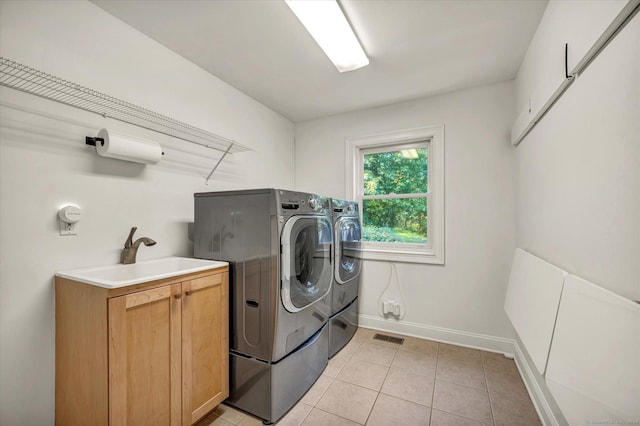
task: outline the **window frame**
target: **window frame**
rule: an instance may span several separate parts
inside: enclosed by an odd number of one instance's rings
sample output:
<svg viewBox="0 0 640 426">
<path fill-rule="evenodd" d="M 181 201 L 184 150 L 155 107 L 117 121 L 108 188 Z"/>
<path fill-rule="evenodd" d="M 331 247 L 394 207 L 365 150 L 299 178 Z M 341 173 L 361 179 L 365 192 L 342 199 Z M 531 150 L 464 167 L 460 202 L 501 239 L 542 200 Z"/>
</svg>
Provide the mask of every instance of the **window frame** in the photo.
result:
<svg viewBox="0 0 640 426">
<path fill-rule="evenodd" d="M 362 242 L 362 259 L 394 261 L 413 263 L 444 264 L 444 125 L 437 125 L 358 137 L 346 138 L 346 194 L 348 198 L 357 201 L 360 207 L 360 220 L 362 221 L 364 192 L 363 183 L 364 177 L 363 162 L 364 154 L 398 149 L 410 145 L 422 144 L 427 146 L 428 181 L 427 202 L 427 222 L 428 236 L 426 244 L 404 243 Z M 402 194 L 403 197 L 409 194 Z"/>
</svg>

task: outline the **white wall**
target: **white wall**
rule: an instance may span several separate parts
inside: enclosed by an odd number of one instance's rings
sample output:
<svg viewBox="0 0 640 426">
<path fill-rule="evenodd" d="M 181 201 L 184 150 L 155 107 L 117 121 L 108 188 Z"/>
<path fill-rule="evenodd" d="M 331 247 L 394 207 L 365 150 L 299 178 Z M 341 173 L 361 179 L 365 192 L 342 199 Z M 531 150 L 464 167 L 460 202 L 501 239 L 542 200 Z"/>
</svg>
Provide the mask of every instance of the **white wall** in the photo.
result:
<svg viewBox="0 0 640 426">
<path fill-rule="evenodd" d="M 638 261 L 640 250 L 640 129 L 640 16 L 636 16 L 583 72 L 516 148 L 516 238 L 518 246 L 571 273 L 633 300 L 640 300 L 640 265 Z M 550 2 L 516 79 L 517 99 L 526 99 L 528 91 L 546 76 L 541 70 L 549 70 L 550 54 L 566 42 L 568 28 L 583 28 L 574 38 L 579 44 L 594 40 L 624 2 Z M 518 338 L 518 344 L 524 352 L 522 361 L 530 365 L 528 381 L 549 403 L 546 415 L 555 417 L 560 424 L 566 424 L 542 377 L 536 371 L 526 349 Z M 556 64 L 554 72 L 564 72 L 562 64 Z"/>
<path fill-rule="evenodd" d="M 502 308 L 514 245 L 514 192 L 513 149 L 509 142 L 509 131 L 513 114 L 514 94 L 512 81 L 465 91 L 305 122 L 296 124 L 296 185 L 300 189 L 338 197 L 345 197 L 345 138 L 439 124 L 445 125 L 445 266 L 398 263 L 398 275 L 405 302 L 406 315 L 400 323 L 389 321 L 381 324 L 385 328 L 428 336 L 437 327 L 512 339 L 513 332 Z M 389 280 L 391 265 L 386 262 L 366 261 L 363 269 L 360 306 L 361 314 L 382 319 L 378 314 L 378 300 Z"/>
<path fill-rule="evenodd" d="M 56 270 L 119 262 L 119 253 L 131 226 L 139 226 L 138 236 L 150 236 L 159 243 L 153 247 L 140 247 L 139 259 L 193 254 L 187 231 L 193 219 L 193 193 L 221 189 L 264 186 L 293 187 L 293 124 L 287 120 L 122 23 L 87 1 L 0 1 L 0 55 L 72 81 L 146 107 L 252 146 L 253 152 L 233 154 L 213 176 L 209 187 L 204 179 L 220 154 L 183 142 L 4 88 L 0 92 L 0 224 L 0 425 L 42 425 L 54 423 L 54 297 L 53 276 Z M 92 148 L 84 145 L 84 135 L 95 135 L 101 127 L 158 140 L 166 151 L 165 159 L 154 167 L 97 157 Z M 74 203 L 84 209 L 77 236 L 59 237 L 55 212 L 64 203 Z M 47 112 L 79 123 L 72 124 L 6 108 L 7 103 Z"/>
<path fill-rule="evenodd" d="M 633 300 L 640 300 L 640 264 L 637 257 L 640 252 L 640 145 L 640 83 L 640 18 L 637 14 L 631 22 L 577 79 L 516 149 L 517 237 L 518 246 L 531 252 L 568 271 Z M 590 14 L 581 17 L 559 8 L 555 15 L 548 9 L 540 25 L 545 27 L 544 40 L 532 45 L 518 74 L 517 87 L 522 91 L 531 85 L 531 68 L 538 69 L 545 58 L 537 54 L 551 43 L 559 44 L 564 37 L 562 22 L 577 19 L 589 21 Z M 547 25 L 545 19 L 556 25 Z"/>
</svg>

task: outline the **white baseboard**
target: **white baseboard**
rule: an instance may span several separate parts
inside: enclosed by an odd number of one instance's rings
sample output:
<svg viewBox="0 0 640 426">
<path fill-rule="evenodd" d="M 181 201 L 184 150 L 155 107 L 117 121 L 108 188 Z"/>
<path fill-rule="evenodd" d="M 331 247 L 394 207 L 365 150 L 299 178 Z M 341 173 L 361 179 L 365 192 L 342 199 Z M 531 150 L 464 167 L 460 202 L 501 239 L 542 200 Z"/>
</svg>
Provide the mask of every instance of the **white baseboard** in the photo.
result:
<svg viewBox="0 0 640 426">
<path fill-rule="evenodd" d="M 513 357 L 528 392 L 542 422 L 546 426 L 560 426 L 543 392 L 533 374 L 533 369 L 528 363 L 521 349 L 515 340 L 476 333 L 421 324 L 404 321 L 390 320 L 375 316 L 359 314 L 359 326 L 377 330 L 405 335 L 487 351 L 502 353 L 509 357 Z"/>
<path fill-rule="evenodd" d="M 515 340 L 481 334 L 409 322 L 405 321 L 389 320 L 380 317 L 360 314 L 359 317 L 359 325 L 368 328 L 411 336 L 461 346 L 506 354 L 514 355 L 515 345 Z"/>
<path fill-rule="evenodd" d="M 534 376 L 534 370 L 527 360 L 519 344 L 515 341 L 515 362 L 521 376 L 537 412 L 542 422 L 546 426 L 558 426 L 561 424 L 556 417 L 546 397 Z"/>
</svg>

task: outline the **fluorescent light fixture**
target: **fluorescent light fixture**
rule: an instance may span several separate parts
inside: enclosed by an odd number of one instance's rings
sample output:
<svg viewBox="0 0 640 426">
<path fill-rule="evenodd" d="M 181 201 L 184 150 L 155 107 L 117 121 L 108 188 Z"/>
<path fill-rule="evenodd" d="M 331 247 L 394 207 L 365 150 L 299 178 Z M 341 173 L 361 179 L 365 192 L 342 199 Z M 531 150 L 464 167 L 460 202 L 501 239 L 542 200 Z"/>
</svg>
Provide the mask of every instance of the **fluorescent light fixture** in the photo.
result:
<svg viewBox="0 0 640 426">
<path fill-rule="evenodd" d="M 336 0 L 284 0 L 297 17 L 340 72 L 351 71 L 368 65 L 369 61 Z"/>
</svg>

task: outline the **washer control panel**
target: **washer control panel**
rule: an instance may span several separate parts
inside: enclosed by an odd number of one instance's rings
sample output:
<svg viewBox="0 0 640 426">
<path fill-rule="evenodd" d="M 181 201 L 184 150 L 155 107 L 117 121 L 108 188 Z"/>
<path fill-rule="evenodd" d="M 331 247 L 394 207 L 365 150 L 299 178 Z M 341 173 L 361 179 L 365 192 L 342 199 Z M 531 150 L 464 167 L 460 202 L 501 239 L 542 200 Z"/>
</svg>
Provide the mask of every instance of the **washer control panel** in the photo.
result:
<svg viewBox="0 0 640 426">
<path fill-rule="evenodd" d="M 278 206 L 281 211 L 287 211 L 291 213 L 328 213 L 329 203 L 329 199 L 318 195 L 292 191 L 278 190 L 279 201 Z"/>
</svg>

